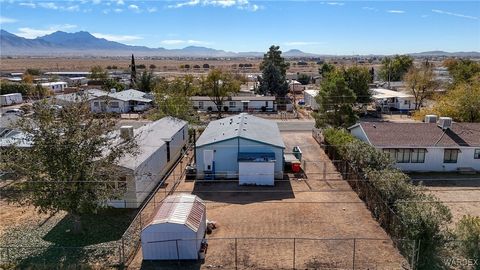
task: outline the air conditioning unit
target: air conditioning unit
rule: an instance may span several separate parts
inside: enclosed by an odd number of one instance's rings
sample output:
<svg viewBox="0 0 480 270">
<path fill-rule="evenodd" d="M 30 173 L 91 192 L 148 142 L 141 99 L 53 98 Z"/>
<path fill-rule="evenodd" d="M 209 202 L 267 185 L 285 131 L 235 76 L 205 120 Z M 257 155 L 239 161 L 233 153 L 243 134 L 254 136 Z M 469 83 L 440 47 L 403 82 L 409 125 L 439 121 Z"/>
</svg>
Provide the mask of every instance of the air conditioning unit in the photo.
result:
<svg viewBox="0 0 480 270">
<path fill-rule="evenodd" d="M 134 131 L 133 126 L 121 126 L 120 129 L 120 137 L 126 140 L 131 139 L 134 137 Z"/>
<path fill-rule="evenodd" d="M 448 117 L 440 117 L 438 122 L 438 126 L 444 130 L 451 128 L 452 124 L 452 118 Z"/>
<path fill-rule="evenodd" d="M 427 123 L 436 123 L 437 121 L 437 115 L 426 115 L 425 118 L 424 122 Z"/>
</svg>

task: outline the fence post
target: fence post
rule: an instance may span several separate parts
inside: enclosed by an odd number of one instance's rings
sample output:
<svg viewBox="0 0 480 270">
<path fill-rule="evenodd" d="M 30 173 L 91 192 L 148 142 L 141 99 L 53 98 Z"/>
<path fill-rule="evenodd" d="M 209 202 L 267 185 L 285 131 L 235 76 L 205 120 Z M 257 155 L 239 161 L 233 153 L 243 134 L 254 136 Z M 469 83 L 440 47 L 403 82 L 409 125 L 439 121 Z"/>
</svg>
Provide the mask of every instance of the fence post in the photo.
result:
<svg viewBox="0 0 480 270">
<path fill-rule="evenodd" d="M 237 238 L 235 238 L 235 269 L 238 269 L 238 263 L 237 248 Z"/>
<path fill-rule="evenodd" d="M 293 270 L 297 269 L 296 268 L 296 238 L 293 238 Z"/>
<path fill-rule="evenodd" d="M 327 169 L 326 171 L 327 162 L 325 160 L 323 163 L 323 180 L 326 181 L 326 175 L 327 171 L 326 173 Z"/>
<path fill-rule="evenodd" d="M 353 260 L 352 269 L 355 270 L 355 263 L 356 247 L 356 238 L 353 238 Z"/>
<path fill-rule="evenodd" d="M 122 262 L 124 265 L 125 261 L 125 247 L 124 238 L 122 235 L 121 241 L 122 239 L 121 244 L 121 250 Z"/>
</svg>

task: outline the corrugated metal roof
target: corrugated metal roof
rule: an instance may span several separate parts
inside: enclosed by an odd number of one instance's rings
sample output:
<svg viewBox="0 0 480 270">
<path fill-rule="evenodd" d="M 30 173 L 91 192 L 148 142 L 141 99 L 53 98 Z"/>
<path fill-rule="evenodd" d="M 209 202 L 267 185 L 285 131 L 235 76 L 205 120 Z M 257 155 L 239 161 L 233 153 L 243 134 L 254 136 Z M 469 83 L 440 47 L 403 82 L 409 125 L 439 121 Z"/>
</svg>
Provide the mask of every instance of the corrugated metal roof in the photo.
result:
<svg viewBox="0 0 480 270">
<path fill-rule="evenodd" d="M 205 203 L 197 196 L 190 194 L 173 194 L 164 199 L 161 205 L 155 214 L 152 220 L 148 225 L 164 223 L 168 223 L 181 224 L 185 225 L 196 232 L 198 231 L 206 211 Z"/>
<path fill-rule="evenodd" d="M 277 123 L 273 121 L 253 116 L 242 112 L 241 114 L 217 120 L 210 122 L 196 143 L 197 147 L 227 140 L 239 137 L 274 146 L 285 148 L 285 145 L 281 136 Z"/>
</svg>

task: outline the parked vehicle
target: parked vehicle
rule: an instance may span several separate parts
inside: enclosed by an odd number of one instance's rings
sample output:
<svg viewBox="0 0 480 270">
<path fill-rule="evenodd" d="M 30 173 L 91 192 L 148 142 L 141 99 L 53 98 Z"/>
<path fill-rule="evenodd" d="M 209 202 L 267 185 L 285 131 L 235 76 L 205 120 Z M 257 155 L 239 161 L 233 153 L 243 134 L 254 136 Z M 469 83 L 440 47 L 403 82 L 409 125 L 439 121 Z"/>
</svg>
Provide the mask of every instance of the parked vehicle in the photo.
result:
<svg viewBox="0 0 480 270">
<path fill-rule="evenodd" d="M 4 114 L 5 115 L 11 115 L 22 116 L 24 115 L 24 111 L 23 111 L 19 109 L 9 109 L 11 110 L 7 110 Z"/>
</svg>

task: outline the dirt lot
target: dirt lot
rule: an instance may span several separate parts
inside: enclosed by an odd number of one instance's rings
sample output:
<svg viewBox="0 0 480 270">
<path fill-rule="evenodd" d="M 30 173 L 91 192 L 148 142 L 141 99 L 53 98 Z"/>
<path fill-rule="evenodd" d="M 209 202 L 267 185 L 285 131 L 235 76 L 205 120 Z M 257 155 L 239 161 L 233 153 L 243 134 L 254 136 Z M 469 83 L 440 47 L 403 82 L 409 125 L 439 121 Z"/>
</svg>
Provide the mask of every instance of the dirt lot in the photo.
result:
<svg viewBox="0 0 480 270">
<path fill-rule="evenodd" d="M 411 175 L 412 179 L 423 179 L 423 183 L 429 191 L 450 208 L 453 217 L 452 222 L 452 227 L 457 222 L 465 215 L 480 216 L 480 204 L 479 200 L 480 196 L 480 174 L 470 175 L 463 175 L 455 173 L 428 173 L 422 174 L 418 173 Z M 427 181 L 424 179 L 432 179 L 434 181 Z"/>
<path fill-rule="evenodd" d="M 310 268 L 325 269 L 351 269 L 354 262 L 356 269 L 400 269 L 405 260 L 394 247 L 388 236 L 372 217 L 362 202 L 335 170 L 332 164 L 312 137 L 310 132 L 282 133 L 288 150 L 297 144 L 302 148 L 304 160 L 307 160 L 306 171 L 307 175 L 298 179 L 291 175 L 291 179 L 277 183 L 275 187 L 239 187 L 235 182 L 203 183 L 182 182 L 176 192 L 191 192 L 203 198 L 207 204 L 207 219 L 216 221 L 219 227 L 209 237 L 209 247 L 204 264 L 186 265 L 184 269 L 214 268 L 219 269 L 235 269 L 235 261 L 239 269 L 290 269 L 294 267 L 300 269 Z M 168 265 L 164 263 L 141 262 L 141 250 L 129 268 L 157 269 Z M 171 269 L 178 267 L 174 262 Z"/>
</svg>

